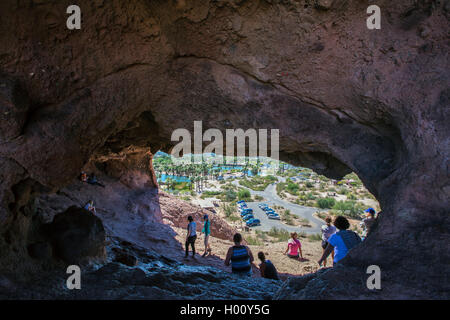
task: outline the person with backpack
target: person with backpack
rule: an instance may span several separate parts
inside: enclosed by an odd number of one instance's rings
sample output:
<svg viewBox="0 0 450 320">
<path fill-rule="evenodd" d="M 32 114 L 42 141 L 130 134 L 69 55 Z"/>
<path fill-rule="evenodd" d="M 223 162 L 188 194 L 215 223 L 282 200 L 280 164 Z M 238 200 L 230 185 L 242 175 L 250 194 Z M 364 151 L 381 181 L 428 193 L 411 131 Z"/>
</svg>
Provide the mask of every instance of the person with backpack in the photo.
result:
<svg viewBox="0 0 450 320">
<path fill-rule="evenodd" d="M 195 258 L 195 242 L 197 237 L 196 232 L 196 221 L 195 223 L 192 216 L 188 216 L 188 220 L 187 233 L 185 245 L 185 258 L 188 258 L 189 246 L 190 244 L 193 252 L 192 257 Z"/>
<path fill-rule="evenodd" d="M 227 253 L 224 264 L 229 267 L 231 261 L 232 273 L 238 276 L 243 277 L 251 277 L 252 273 L 252 264 L 254 260 L 251 250 L 246 246 L 241 244 L 242 240 L 241 234 L 237 233 L 233 236 L 234 246 L 230 247 Z"/>
<path fill-rule="evenodd" d="M 204 223 L 202 231 L 204 234 L 204 240 L 205 250 L 203 255 L 202 256 L 204 258 L 209 251 L 210 254 L 211 250 L 209 243 L 209 235 L 211 234 L 210 227 L 210 222 L 209 218 L 207 214 L 205 214 L 204 217 Z"/>
<path fill-rule="evenodd" d="M 337 216 L 334 221 L 334 225 L 339 231 L 329 237 L 327 246 L 321 258 L 318 262 L 320 266 L 330 254 L 334 249 L 334 264 L 338 263 L 338 262 L 344 258 L 351 249 L 361 243 L 361 239 L 358 234 L 352 231 L 347 230 L 350 226 L 349 222 L 346 218 L 342 216 Z"/>
<path fill-rule="evenodd" d="M 261 277 L 269 279 L 278 280 L 280 280 L 278 276 L 278 273 L 275 267 L 271 261 L 265 259 L 265 255 L 263 252 L 259 252 L 258 255 L 259 260 L 260 258 L 261 264 L 259 265 Z"/>
</svg>

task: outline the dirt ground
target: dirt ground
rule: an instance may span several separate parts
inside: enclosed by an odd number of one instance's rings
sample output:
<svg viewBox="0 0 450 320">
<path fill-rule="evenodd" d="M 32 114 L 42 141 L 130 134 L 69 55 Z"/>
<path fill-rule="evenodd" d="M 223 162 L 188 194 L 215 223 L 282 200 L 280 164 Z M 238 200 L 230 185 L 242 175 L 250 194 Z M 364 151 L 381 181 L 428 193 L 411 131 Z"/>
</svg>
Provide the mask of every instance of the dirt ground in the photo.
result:
<svg viewBox="0 0 450 320">
<path fill-rule="evenodd" d="M 298 276 L 317 271 L 319 267 L 317 263 L 322 254 L 321 241 L 311 241 L 305 238 L 300 238 L 304 260 L 300 261 L 295 259 L 288 258 L 284 253 L 287 247 L 287 242 L 271 243 L 266 242 L 264 245 L 249 245 L 255 259 L 253 277 L 259 277 L 259 271 L 256 267 L 259 263 L 257 255 L 260 250 L 265 253 L 267 259 L 271 260 L 277 269 L 281 278 L 285 279 L 289 276 Z M 232 245 L 232 240 L 228 241 L 210 237 L 210 245 L 212 250 L 211 254 L 203 258 L 201 256 L 204 251 L 204 239 L 203 234 L 199 233 L 195 245 L 197 254 L 194 260 L 191 253 L 187 260 L 183 260 L 184 251 L 180 251 L 179 259 L 189 265 L 210 265 L 231 272 L 231 267 L 224 266 L 224 260 L 229 247 Z M 174 231 L 178 234 L 174 237 L 184 246 L 186 232 L 184 229 L 173 227 Z M 331 265 L 331 256 L 328 260 L 328 265 Z M 243 236 L 245 241 L 245 234 Z"/>
</svg>

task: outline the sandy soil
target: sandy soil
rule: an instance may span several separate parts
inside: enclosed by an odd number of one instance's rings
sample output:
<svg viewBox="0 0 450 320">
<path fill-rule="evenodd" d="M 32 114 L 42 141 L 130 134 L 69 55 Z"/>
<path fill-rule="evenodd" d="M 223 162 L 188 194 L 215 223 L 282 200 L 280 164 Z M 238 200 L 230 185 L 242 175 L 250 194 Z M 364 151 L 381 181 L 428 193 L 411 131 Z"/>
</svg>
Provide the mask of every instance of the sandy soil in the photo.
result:
<svg viewBox="0 0 450 320">
<path fill-rule="evenodd" d="M 254 277 L 259 277 L 259 270 L 256 266 L 260 263 L 256 256 L 260 250 L 265 253 L 267 259 L 271 260 L 277 269 L 282 279 L 292 276 L 298 276 L 317 271 L 319 267 L 316 261 L 320 259 L 322 252 L 320 241 L 311 241 L 305 238 L 300 238 L 302 245 L 303 257 L 306 258 L 302 261 L 289 258 L 284 255 L 287 246 L 287 242 L 273 243 L 267 243 L 258 246 L 252 245 L 249 246 L 255 258 Z M 183 262 L 189 265 L 210 265 L 231 272 L 231 267 L 224 266 L 224 260 L 229 247 L 232 245 L 232 240 L 228 241 L 210 237 L 210 243 L 212 250 L 211 255 L 204 258 L 201 257 L 204 251 L 203 235 L 199 234 L 196 243 L 196 248 L 197 254 L 195 260 L 191 256 L 191 252 L 188 259 Z M 184 245 L 186 234 L 184 229 L 174 227 L 173 229 L 178 234 L 174 237 L 180 242 L 180 245 Z M 179 255 L 175 258 L 183 260 L 184 252 L 180 251 Z M 327 261 L 331 264 L 331 257 Z M 245 233 L 243 236 L 245 241 Z"/>
</svg>

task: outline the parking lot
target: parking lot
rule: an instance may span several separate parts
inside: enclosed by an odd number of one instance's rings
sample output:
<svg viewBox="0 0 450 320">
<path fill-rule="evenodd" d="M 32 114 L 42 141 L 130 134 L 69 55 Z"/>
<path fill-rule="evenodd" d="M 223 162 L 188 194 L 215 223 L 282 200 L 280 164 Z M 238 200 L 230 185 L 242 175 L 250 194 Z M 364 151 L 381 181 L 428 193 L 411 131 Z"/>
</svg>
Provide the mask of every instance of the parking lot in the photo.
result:
<svg viewBox="0 0 450 320">
<path fill-rule="evenodd" d="M 266 202 L 247 202 L 247 207 L 253 210 L 253 214 L 255 218 L 261 220 L 261 226 L 251 227 L 256 230 L 268 231 L 274 227 L 286 230 L 290 232 L 308 232 L 307 228 L 302 228 L 299 226 L 290 226 L 285 224 L 278 220 L 269 219 L 266 213 L 262 209 L 258 207 L 258 204 Z"/>
<path fill-rule="evenodd" d="M 280 228 L 292 232 L 304 232 L 310 234 L 321 233 L 321 225 L 325 223 L 325 222 L 317 218 L 313 214 L 320 209 L 303 206 L 291 203 L 280 198 L 276 193 L 276 184 L 271 184 L 263 191 L 254 191 L 247 188 L 252 195 L 258 195 L 263 197 L 266 201 L 256 202 L 247 202 L 247 207 L 253 209 L 253 216 L 261 221 L 261 225 L 259 226 L 251 227 L 257 230 L 268 231 L 273 227 Z M 285 224 L 278 220 L 269 219 L 264 211 L 257 206 L 261 203 L 265 203 L 272 209 L 274 205 L 284 207 L 282 210 L 289 209 L 290 213 L 298 216 L 307 219 L 312 227 L 290 226 Z M 281 212 L 276 211 L 281 215 Z"/>
</svg>

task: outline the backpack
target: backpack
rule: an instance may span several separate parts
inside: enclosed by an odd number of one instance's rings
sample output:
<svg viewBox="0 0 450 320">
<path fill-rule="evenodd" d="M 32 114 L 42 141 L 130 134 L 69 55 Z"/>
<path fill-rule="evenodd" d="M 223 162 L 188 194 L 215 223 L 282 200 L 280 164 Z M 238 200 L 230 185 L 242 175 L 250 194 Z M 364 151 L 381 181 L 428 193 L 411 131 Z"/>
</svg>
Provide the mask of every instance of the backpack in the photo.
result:
<svg viewBox="0 0 450 320">
<path fill-rule="evenodd" d="M 340 236 L 348 250 L 352 249 L 354 247 L 360 243 L 361 243 L 361 239 L 359 236 L 359 235 L 352 231 L 346 230 L 342 230 L 336 233 L 336 234 Z"/>
</svg>

